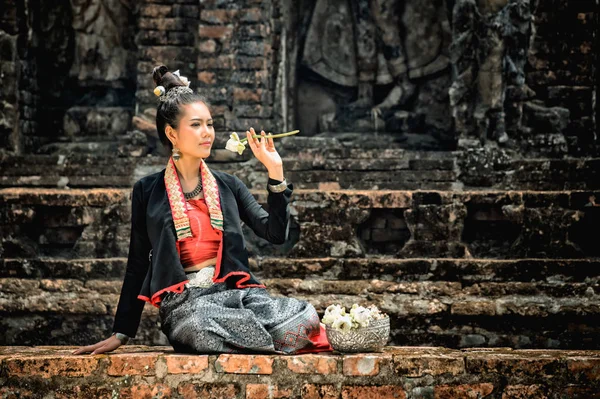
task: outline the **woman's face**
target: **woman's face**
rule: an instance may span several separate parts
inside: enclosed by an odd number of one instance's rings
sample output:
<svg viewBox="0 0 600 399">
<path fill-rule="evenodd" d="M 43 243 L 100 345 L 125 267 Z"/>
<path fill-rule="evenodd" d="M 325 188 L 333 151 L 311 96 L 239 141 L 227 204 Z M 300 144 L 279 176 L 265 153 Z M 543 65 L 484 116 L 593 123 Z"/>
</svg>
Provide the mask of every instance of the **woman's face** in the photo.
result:
<svg viewBox="0 0 600 399">
<path fill-rule="evenodd" d="M 180 120 L 177 132 L 175 146 L 182 153 L 182 157 L 187 157 L 206 158 L 210 155 L 210 151 L 215 138 L 215 134 L 212 117 L 208 108 L 203 102 L 196 102 L 189 104 L 182 106 L 183 115 Z"/>
</svg>

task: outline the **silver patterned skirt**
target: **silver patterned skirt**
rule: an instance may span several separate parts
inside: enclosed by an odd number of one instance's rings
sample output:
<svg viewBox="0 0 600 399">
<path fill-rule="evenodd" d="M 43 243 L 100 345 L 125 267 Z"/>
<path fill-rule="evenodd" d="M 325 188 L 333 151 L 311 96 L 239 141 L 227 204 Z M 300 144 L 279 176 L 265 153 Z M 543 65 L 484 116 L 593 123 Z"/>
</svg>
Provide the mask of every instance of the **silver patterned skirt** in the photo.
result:
<svg viewBox="0 0 600 399">
<path fill-rule="evenodd" d="M 311 339 L 320 333 L 320 320 L 315 308 L 309 302 L 289 297 L 272 297 L 265 288 L 228 289 L 225 283 L 213 283 L 211 278 L 215 267 L 205 267 L 200 272 L 188 274 L 190 282 L 186 284 L 182 293 L 168 292 L 164 295 L 160 303 L 159 315 L 161 328 L 176 352 L 203 354 L 214 353 L 266 353 L 293 354 L 298 350 L 311 345 Z"/>
</svg>

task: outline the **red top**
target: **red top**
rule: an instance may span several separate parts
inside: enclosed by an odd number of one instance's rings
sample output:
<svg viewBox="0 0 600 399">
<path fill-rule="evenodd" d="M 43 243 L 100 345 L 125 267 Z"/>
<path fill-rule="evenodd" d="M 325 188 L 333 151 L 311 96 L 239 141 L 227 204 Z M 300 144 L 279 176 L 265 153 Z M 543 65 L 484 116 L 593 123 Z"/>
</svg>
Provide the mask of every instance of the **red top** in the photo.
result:
<svg viewBox="0 0 600 399">
<path fill-rule="evenodd" d="M 195 239 L 184 240 L 180 242 L 180 256 L 182 264 L 184 268 L 189 267 L 207 260 L 217 257 L 221 238 L 215 229 L 211 226 L 209 212 L 205 200 L 202 198 L 187 201 L 188 216 L 192 233 Z"/>
</svg>

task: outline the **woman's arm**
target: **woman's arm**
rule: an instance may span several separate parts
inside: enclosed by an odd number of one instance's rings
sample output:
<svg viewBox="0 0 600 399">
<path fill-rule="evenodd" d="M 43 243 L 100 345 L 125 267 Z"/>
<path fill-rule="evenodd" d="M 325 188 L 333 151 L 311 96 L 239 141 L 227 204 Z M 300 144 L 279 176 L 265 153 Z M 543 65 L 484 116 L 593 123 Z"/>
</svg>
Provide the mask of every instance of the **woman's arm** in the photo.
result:
<svg viewBox="0 0 600 399">
<path fill-rule="evenodd" d="M 148 257 L 151 249 L 151 244 L 147 233 L 145 213 L 146 209 L 142 197 L 142 190 L 141 181 L 137 181 L 134 185 L 132 194 L 131 215 L 131 230 L 129 250 L 125 276 L 114 320 L 113 332 L 120 332 L 132 338 L 135 336 L 141 320 L 141 316 L 145 302 L 137 298 L 140 291 L 149 266 L 149 261 Z"/>
<path fill-rule="evenodd" d="M 268 189 L 268 194 L 267 201 L 269 213 L 260 205 L 247 187 L 237 176 L 233 175 L 236 183 L 236 198 L 241 220 L 253 230 L 257 236 L 265 239 L 274 244 L 283 244 L 288 237 L 289 231 L 289 220 L 290 216 L 289 205 L 293 188 L 293 184 L 289 183 L 284 191 L 275 193 Z M 270 178 L 268 184 L 275 185 L 281 181 Z"/>
</svg>

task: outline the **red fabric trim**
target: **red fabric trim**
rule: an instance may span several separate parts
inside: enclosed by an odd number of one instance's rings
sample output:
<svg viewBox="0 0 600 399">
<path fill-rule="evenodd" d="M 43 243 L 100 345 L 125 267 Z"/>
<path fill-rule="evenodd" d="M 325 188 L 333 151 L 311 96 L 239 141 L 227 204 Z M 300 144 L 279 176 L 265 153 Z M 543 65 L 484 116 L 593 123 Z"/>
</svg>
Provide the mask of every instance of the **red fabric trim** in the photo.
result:
<svg viewBox="0 0 600 399">
<path fill-rule="evenodd" d="M 151 299 L 147 297 L 142 295 L 138 295 L 138 299 L 140 299 L 150 303 L 152 305 L 157 308 L 159 308 L 159 304 L 161 300 L 160 296 L 163 292 L 167 291 L 179 293 L 179 294 L 183 292 L 185 284 L 189 282 L 189 279 L 173 285 L 160 290 L 153 295 Z"/>
<path fill-rule="evenodd" d="M 320 325 L 320 330 L 319 334 L 315 336 L 310 338 L 312 345 L 301 349 L 295 352 L 295 354 L 308 353 L 328 351 L 332 351 L 334 350 L 327 339 L 326 333 L 326 329 L 322 322 Z"/>
</svg>

